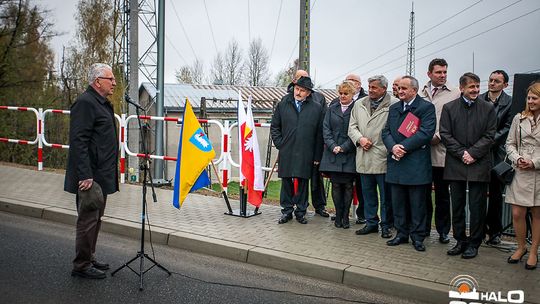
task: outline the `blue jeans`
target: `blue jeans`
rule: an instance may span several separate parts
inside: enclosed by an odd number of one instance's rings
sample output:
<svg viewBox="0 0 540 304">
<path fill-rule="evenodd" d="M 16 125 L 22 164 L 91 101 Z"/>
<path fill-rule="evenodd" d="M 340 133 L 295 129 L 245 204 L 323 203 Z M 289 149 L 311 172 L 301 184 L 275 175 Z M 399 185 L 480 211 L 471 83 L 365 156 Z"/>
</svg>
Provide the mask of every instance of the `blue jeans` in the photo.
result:
<svg viewBox="0 0 540 304">
<path fill-rule="evenodd" d="M 362 189 L 362 193 L 364 201 L 364 214 L 366 221 L 366 225 L 369 227 L 375 227 L 379 225 L 379 218 L 378 214 L 379 204 L 379 193 L 380 195 L 380 224 L 382 228 L 391 228 L 390 222 L 393 222 L 388 219 L 388 210 L 387 210 L 391 203 L 390 196 L 390 188 L 385 181 L 385 174 L 360 174 Z"/>
</svg>

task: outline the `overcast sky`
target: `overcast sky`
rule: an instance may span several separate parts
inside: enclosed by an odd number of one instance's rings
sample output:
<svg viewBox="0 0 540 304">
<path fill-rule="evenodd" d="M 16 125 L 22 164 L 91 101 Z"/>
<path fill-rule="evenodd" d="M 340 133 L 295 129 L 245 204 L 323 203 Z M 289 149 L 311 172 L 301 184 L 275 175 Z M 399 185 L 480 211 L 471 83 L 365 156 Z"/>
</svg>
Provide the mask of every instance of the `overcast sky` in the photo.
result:
<svg viewBox="0 0 540 304">
<path fill-rule="evenodd" d="M 416 28 L 416 76 L 422 84 L 427 81 L 427 65 L 432 58 L 439 57 L 445 58 L 449 64 L 449 83 L 456 85 L 461 74 L 472 70 L 480 76 L 483 91 L 490 72 L 496 69 L 505 69 L 509 74 L 540 71 L 540 40 L 536 31 L 540 29 L 540 0 L 458 0 L 448 1 L 414 0 Z M 300 0 L 166 0 L 165 82 L 175 82 L 174 72 L 183 65 L 192 63 L 196 56 L 202 60 L 207 70 L 217 50 L 224 51 L 230 39 L 235 38 L 246 53 L 250 39 L 260 37 L 271 55 L 271 79 L 298 57 L 299 13 Z M 391 81 L 398 75 L 404 74 L 405 68 L 411 2 L 398 0 L 363 1 L 359 0 L 311 0 L 311 75 L 317 85 L 327 88 L 334 88 L 348 73 L 353 72 L 361 75 L 366 89 L 368 76 L 383 74 Z M 38 4 L 51 10 L 57 31 L 67 33 L 53 39 L 52 44 L 59 57 L 63 45 L 73 39 L 75 24 L 76 0 L 36 0 Z M 185 29 L 186 37 L 179 20 Z M 206 15 L 210 17 L 211 27 Z"/>
</svg>

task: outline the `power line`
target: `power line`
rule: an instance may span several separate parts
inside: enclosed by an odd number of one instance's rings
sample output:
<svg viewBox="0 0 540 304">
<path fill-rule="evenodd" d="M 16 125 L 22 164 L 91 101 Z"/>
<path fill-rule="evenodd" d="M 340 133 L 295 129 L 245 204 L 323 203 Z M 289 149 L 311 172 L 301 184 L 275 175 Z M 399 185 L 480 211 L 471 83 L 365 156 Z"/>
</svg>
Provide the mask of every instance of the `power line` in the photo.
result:
<svg viewBox="0 0 540 304">
<path fill-rule="evenodd" d="M 197 56 L 189 37 L 182 22 L 176 9 L 174 3 L 174 1 L 170 1 L 171 4 L 174 12 L 181 27 L 185 36 L 189 46 L 192 52 L 194 57 L 197 59 Z"/>
<path fill-rule="evenodd" d="M 383 53 L 368 61 L 354 68 L 348 72 L 336 77 L 329 81 L 323 84 L 323 86 L 343 77 L 351 73 L 368 64 L 369 64 L 386 55 L 407 44 L 408 41 L 405 41 L 400 44 Z M 484 0 L 480 0 L 461 10 L 456 13 L 424 31 L 419 34 L 415 35 L 415 38 L 419 37 L 450 20 L 461 14 L 469 9 L 483 1 Z M 401 59 L 406 56 L 403 56 L 398 59 Z"/>
<path fill-rule="evenodd" d="M 181 53 L 175 46 L 167 35 L 165 34 L 166 41 L 169 43 L 181 59 L 183 62 L 184 60 L 185 65 L 189 65 L 188 64 L 186 60 Z"/>
<path fill-rule="evenodd" d="M 269 58 L 269 62 L 271 62 L 273 51 L 275 44 L 275 42 L 277 34 L 278 27 L 280 19 L 281 12 L 282 8 L 283 0 L 281 0 L 280 3 L 279 12 L 278 10 L 278 15 L 275 28 L 273 40 L 272 44 Z"/>
<path fill-rule="evenodd" d="M 216 53 L 216 54 L 220 53 L 218 51 L 217 44 L 215 38 L 214 31 L 213 33 L 213 28 L 207 7 L 206 0 L 203 0 L 204 5 L 207 18 L 208 22 L 210 26 L 210 29 L 212 38 Z"/>
<path fill-rule="evenodd" d="M 428 57 L 438 53 L 442 51 L 447 50 L 462 43 L 470 40 L 484 34 L 501 27 L 507 24 L 527 16 L 540 10 L 540 8 L 538 8 L 533 10 L 512 19 L 491 28 L 474 35 L 457 42 L 428 54 L 422 57 L 417 59 L 418 60 L 424 59 Z M 401 66 L 386 71 L 381 74 L 384 74 L 394 70 L 398 69 L 404 66 L 405 65 L 399 65 Z M 396 61 L 394 60 L 389 63 Z"/>
</svg>

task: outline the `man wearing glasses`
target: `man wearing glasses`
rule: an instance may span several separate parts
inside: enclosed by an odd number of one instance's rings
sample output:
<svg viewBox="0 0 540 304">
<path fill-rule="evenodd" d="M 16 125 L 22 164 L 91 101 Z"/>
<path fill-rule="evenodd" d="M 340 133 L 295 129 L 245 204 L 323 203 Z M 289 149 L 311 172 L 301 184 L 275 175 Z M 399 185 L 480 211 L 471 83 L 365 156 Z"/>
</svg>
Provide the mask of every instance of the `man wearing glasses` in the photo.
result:
<svg viewBox="0 0 540 304">
<path fill-rule="evenodd" d="M 96 63 L 91 66 L 88 72 L 88 79 L 89 85 L 86 91 L 77 98 L 76 102 L 72 105 L 70 115 L 69 149 L 64 188 L 65 191 L 76 194 L 76 199 L 78 215 L 76 226 L 76 255 L 73 261 L 72 276 L 93 279 L 102 279 L 106 277 L 104 270 L 108 270 L 110 265 L 96 261 L 95 247 L 108 195 L 118 191 L 118 138 L 114 115 L 113 107 L 107 98 L 113 94 L 116 83 L 111 67 L 102 63 Z M 87 197 L 90 195 L 100 201 L 95 210 L 90 210 L 81 206 L 81 196 Z"/>
</svg>

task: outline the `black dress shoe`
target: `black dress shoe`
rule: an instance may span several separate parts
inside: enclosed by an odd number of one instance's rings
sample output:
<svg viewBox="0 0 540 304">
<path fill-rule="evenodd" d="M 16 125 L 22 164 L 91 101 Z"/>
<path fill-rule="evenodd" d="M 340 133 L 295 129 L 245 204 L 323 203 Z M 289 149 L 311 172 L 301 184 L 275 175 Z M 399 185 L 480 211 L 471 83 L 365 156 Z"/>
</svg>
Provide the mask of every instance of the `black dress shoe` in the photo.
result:
<svg viewBox="0 0 540 304">
<path fill-rule="evenodd" d="M 392 235 L 389 229 L 387 228 L 382 228 L 381 237 L 384 238 L 391 238 L 392 236 Z"/>
<path fill-rule="evenodd" d="M 345 222 L 347 223 L 343 223 L 343 229 L 349 229 L 350 227 L 350 226 L 349 222 Z"/>
<path fill-rule="evenodd" d="M 418 251 L 422 252 L 426 250 L 425 245 L 424 246 L 423 242 L 418 241 L 414 241 L 413 244 L 414 247 L 416 251 Z"/>
<path fill-rule="evenodd" d="M 447 251 L 447 255 L 454 256 L 461 254 L 465 251 L 466 247 L 465 243 L 461 242 L 458 242 L 454 247 Z"/>
<path fill-rule="evenodd" d="M 367 221 L 363 218 L 360 218 L 356 219 L 355 223 L 358 224 L 365 224 L 366 222 Z"/>
<path fill-rule="evenodd" d="M 322 217 L 325 217 L 326 218 L 330 216 L 328 212 L 327 211 L 323 209 L 318 209 L 320 210 L 317 210 L 314 212 Z"/>
<path fill-rule="evenodd" d="M 518 259 L 514 259 L 513 260 L 512 255 L 508 257 L 507 262 L 510 264 L 516 264 L 522 260 L 522 259 L 527 253 L 527 251 L 528 253 L 527 248 Z"/>
<path fill-rule="evenodd" d="M 282 215 L 280 219 L 278 220 L 278 224 L 282 224 L 286 223 L 290 220 L 292 219 L 292 215 Z"/>
<path fill-rule="evenodd" d="M 301 224 L 307 224 L 308 222 L 306 218 L 302 216 L 303 217 L 297 217 L 296 220 Z"/>
<path fill-rule="evenodd" d="M 341 222 L 337 221 L 335 221 L 334 224 L 335 227 L 338 228 L 342 228 L 343 226 Z"/>
<path fill-rule="evenodd" d="M 106 278 L 106 273 L 93 267 L 91 267 L 85 270 L 72 270 L 71 275 L 74 276 L 78 276 L 83 278 L 92 279 L 102 279 Z"/>
<path fill-rule="evenodd" d="M 378 227 L 376 226 L 369 227 L 367 225 L 362 228 L 356 231 L 355 234 L 358 235 L 364 235 L 372 233 L 377 233 L 378 231 Z"/>
<path fill-rule="evenodd" d="M 439 238 L 439 242 L 443 244 L 448 244 L 450 241 L 450 239 L 448 235 L 444 233 L 440 234 Z"/>
<path fill-rule="evenodd" d="M 92 261 L 92 263 L 93 267 L 99 270 L 105 271 L 103 270 L 109 270 L 110 268 L 109 264 L 105 263 L 103 263 L 96 261 Z"/>
<path fill-rule="evenodd" d="M 487 245 L 496 246 L 501 244 L 501 239 L 499 234 L 494 234 L 496 235 L 491 236 L 486 242 Z"/>
<path fill-rule="evenodd" d="M 334 215 L 330 217 L 331 221 L 334 221 L 336 218 L 336 216 Z"/>
<path fill-rule="evenodd" d="M 478 249 L 474 246 L 468 246 L 466 250 L 462 253 L 462 258 L 467 259 L 471 259 L 477 256 L 478 253 Z"/>
<path fill-rule="evenodd" d="M 408 243 L 408 238 L 404 238 L 397 236 L 391 240 L 390 240 L 385 243 L 389 246 L 396 246 L 402 244 Z"/>
</svg>

